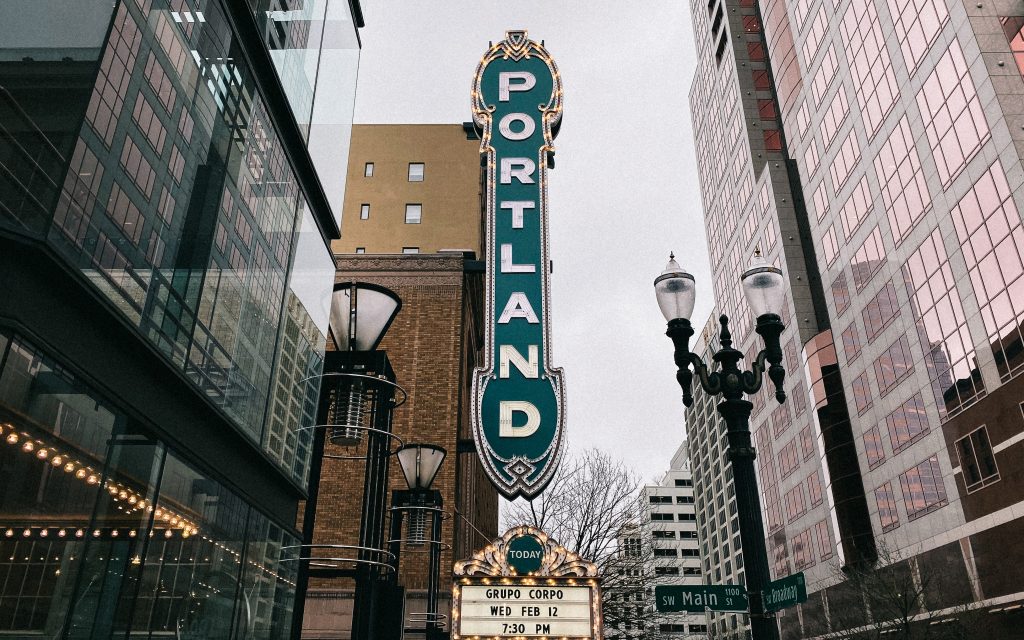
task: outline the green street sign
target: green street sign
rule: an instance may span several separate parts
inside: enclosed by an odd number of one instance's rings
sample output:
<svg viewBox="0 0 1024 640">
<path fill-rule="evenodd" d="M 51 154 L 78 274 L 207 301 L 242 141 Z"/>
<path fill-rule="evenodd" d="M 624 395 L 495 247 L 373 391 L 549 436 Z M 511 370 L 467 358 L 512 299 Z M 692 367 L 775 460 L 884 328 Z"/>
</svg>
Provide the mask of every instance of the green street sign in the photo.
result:
<svg viewBox="0 0 1024 640">
<path fill-rule="evenodd" d="M 547 204 L 547 172 L 554 154 L 553 141 L 562 112 L 562 88 L 556 65 L 542 45 L 528 39 L 525 31 L 507 31 L 505 39 L 490 48 L 479 63 L 473 84 L 472 101 L 474 122 L 481 130 L 481 151 L 486 169 L 486 341 L 483 366 L 474 371 L 472 394 L 472 422 L 477 449 L 490 480 L 507 499 L 538 496 L 553 476 L 562 452 L 565 395 L 561 369 L 551 366 L 549 312 L 550 303 Z"/>
<path fill-rule="evenodd" d="M 804 574 L 800 572 L 770 583 L 762 593 L 765 612 L 772 612 L 781 610 L 804 602 L 808 599 Z"/>
<path fill-rule="evenodd" d="M 655 587 L 656 611 L 661 612 L 678 612 L 699 613 L 707 611 L 724 612 L 748 612 L 749 602 L 744 586 L 735 585 L 661 585 Z"/>
</svg>

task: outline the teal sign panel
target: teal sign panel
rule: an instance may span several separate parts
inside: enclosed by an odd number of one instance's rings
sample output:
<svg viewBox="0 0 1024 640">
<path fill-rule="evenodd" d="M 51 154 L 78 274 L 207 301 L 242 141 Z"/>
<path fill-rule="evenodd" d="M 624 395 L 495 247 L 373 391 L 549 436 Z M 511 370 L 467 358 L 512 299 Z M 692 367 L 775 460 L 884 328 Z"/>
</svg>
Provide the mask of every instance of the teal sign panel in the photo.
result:
<svg viewBox="0 0 1024 640">
<path fill-rule="evenodd" d="M 544 554 L 544 548 L 538 538 L 529 534 L 523 534 L 511 539 L 507 547 L 506 556 L 507 563 L 514 569 L 518 575 L 527 575 L 538 570 L 541 566 Z"/>
<path fill-rule="evenodd" d="M 472 394 L 474 434 L 478 453 L 492 482 L 506 498 L 533 498 L 541 492 L 553 476 L 562 452 L 565 396 L 562 370 L 551 366 L 549 312 L 550 301 L 547 208 L 547 171 L 554 152 L 553 141 L 562 112 L 562 88 L 556 65 L 542 45 L 528 39 L 525 31 L 508 31 L 505 39 L 489 48 L 476 70 L 472 93 L 473 119 L 481 131 L 481 151 L 486 167 L 486 340 L 484 366 L 475 369 Z"/>
<path fill-rule="evenodd" d="M 701 613 L 708 610 L 719 612 L 746 612 L 749 607 L 749 600 L 744 587 L 737 585 L 656 585 L 655 590 L 656 612 L 678 612 Z"/>
<path fill-rule="evenodd" d="M 770 583 L 762 593 L 765 612 L 775 612 L 805 602 L 808 598 L 804 573 L 800 572 L 780 579 Z"/>
</svg>

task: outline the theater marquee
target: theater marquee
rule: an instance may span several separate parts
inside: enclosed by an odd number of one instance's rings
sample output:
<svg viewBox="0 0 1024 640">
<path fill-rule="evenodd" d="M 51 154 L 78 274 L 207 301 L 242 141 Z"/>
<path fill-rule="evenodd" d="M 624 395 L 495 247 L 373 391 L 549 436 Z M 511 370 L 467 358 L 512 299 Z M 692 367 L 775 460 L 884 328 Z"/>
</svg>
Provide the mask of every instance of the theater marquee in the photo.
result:
<svg viewBox="0 0 1024 640">
<path fill-rule="evenodd" d="M 527 638 L 573 640 L 598 640 L 602 639 L 601 596 L 596 566 L 567 550 L 540 530 L 529 526 L 522 526 L 513 529 L 471 558 L 456 563 L 453 590 L 452 640 L 473 638 L 493 640 L 509 638 Z"/>
<path fill-rule="evenodd" d="M 504 40 L 489 49 L 476 70 L 472 94 L 474 121 L 482 130 L 481 152 L 486 161 L 487 297 L 486 325 L 487 341 L 483 367 L 476 369 L 473 382 L 473 428 L 478 451 L 491 480 L 502 494 L 510 498 L 538 496 L 554 474 L 561 454 L 564 418 L 564 389 L 561 369 L 550 366 L 549 268 L 547 213 L 547 171 L 555 153 L 552 144 L 562 112 L 562 90 L 557 68 L 544 47 L 528 39 L 525 31 L 508 31 Z"/>
</svg>

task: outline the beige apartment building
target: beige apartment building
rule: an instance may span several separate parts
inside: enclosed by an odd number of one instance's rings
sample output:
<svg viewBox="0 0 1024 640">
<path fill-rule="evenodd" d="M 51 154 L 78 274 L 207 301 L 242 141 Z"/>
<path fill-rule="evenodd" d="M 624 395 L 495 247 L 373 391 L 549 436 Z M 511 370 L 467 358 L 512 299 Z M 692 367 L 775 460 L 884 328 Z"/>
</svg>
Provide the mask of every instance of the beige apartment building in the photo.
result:
<svg viewBox="0 0 1024 640">
<path fill-rule="evenodd" d="M 378 125 L 379 124 L 353 126 L 346 192 L 341 222 L 342 238 L 331 246 L 336 254 L 375 254 L 434 253 L 444 250 L 473 251 L 478 259 L 482 254 L 482 230 L 479 141 L 473 129 L 456 124 Z"/>
</svg>

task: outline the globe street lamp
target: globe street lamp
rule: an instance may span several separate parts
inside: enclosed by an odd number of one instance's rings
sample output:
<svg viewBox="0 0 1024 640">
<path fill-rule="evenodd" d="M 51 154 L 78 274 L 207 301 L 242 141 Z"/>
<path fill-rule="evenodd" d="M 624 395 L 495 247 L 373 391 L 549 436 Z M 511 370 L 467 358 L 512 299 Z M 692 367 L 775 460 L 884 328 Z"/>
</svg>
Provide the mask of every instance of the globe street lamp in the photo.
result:
<svg viewBox="0 0 1024 640">
<path fill-rule="evenodd" d="M 431 640 L 440 637 L 440 623 L 442 616 L 437 613 L 438 590 L 440 574 L 440 558 L 442 549 L 441 530 L 443 500 L 440 491 L 430 488 L 447 453 L 443 447 L 430 444 L 405 444 L 398 449 L 396 454 L 409 490 L 396 490 L 392 492 L 392 515 L 389 548 L 394 568 L 392 575 L 397 576 L 401 545 L 403 541 L 409 548 L 429 544 L 429 563 L 426 611 L 422 618 L 426 624 L 426 639 Z M 409 514 L 408 537 L 401 539 L 402 521 L 405 511 Z M 430 516 L 430 540 L 426 540 L 426 518 Z"/>
<path fill-rule="evenodd" d="M 753 260 L 741 277 L 742 287 L 750 309 L 756 317 L 756 331 L 763 339 L 765 346 L 756 357 L 749 372 L 738 367 L 745 354 L 733 347 L 726 314 L 720 317 L 720 348 L 711 358 L 719 366 L 713 371 L 695 354 L 689 351 L 689 339 L 695 334 L 690 322 L 695 300 L 694 277 L 681 268 L 672 254 L 664 272 L 654 280 L 657 301 L 668 323 L 667 335 L 672 339 L 675 349 L 674 358 L 678 368 L 677 379 L 683 391 L 683 402 L 688 407 L 692 405 L 691 379 L 695 372 L 704 391 L 723 398 L 717 408 L 727 425 L 728 455 L 732 464 L 750 610 L 752 640 L 778 640 L 778 630 L 773 617 L 765 614 L 761 595 L 770 579 L 759 495 L 754 464 L 755 452 L 748 426 L 753 404 L 743 397 L 759 392 L 765 371 L 774 385 L 778 403 L 784 402 L 782 354 L 779 339 L 784 327 L 779 314 L 784 300 L 784 280 L 781 270 L 767 263 L 757 251 Z"/>
</svg>

